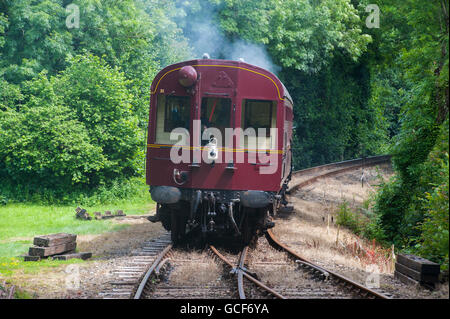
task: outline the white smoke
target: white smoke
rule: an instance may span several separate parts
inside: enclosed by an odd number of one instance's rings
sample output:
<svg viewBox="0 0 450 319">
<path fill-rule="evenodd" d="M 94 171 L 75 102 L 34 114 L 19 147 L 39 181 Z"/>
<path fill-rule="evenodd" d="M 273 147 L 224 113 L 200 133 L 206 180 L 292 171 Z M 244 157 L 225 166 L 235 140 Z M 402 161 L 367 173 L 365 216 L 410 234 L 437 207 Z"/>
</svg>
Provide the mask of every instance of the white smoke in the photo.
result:
<svg viewBox="0 0 450 319">
<path fill-rule="evenodd" d="M 215 26 L 209 21 L 205 21 L 203 22 L 194 24 L 193 27 L 192 35 L 188 35 L 191 40 L 191 45 L 193 46 L 195 53 L 199 58 L 203 53 L 207 53 L 211 56 L 214 56 L 220 52 L 222 48 L 221 44 L 224 40 L 223 36 Z"/>
<path fill-rule="evenodd" d="M 225 58 L 231 60 L 237 60 L 237 61 L 241 58 L 247 63 L 255 65 L 268 70 L 275 74 L 282 69 L 273 63 L 267 51 L 264 46 L 250 43 L 243 41 L 238 41 L 233 43 L 229 43 L 226 49 L 231 52 L 225 53 Z"/>
<path fill-rule="evenodd" d="M 208 53 L 212 59 L 219 59 L 234 60 L 238 61 L 242 59 L 247 63 L 255 65 L 268 70 L 275 74 L 282 69 L 273 63 L 264 45 L 255 44 L 242 40 L 230 41 L 225 37 L 221 31 L 211 19 L 215 12 L 202 11 L 204 18 L 202 21 L 191 24 L 191 34 L 186 35 L 191 39 L 191 45 L 193 46 L 196 57 L 202 57 L 203 53 Z M 189 19 L 188 15 L 185 19 Z"/>
</svg>

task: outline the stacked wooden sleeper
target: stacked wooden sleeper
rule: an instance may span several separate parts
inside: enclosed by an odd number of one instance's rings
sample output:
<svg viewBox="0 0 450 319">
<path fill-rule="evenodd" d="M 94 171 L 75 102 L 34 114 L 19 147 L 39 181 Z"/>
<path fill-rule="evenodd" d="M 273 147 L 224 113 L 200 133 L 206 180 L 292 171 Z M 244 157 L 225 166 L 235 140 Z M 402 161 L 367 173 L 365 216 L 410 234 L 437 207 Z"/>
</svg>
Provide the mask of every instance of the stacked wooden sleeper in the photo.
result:
<svg viewBox="0 0 450 319">
<path fill-rule="evenodd" d="M 434 288 L 439 281 L 440 271 L 440 265 L 418 256 L 406 254 L 398 254 L 397 257 L 397 261 L 395 265 L 395 269 L 394 276 L 402 282 L 406 284 L 421 285 L 431 288 Z"/>
<path fill-rule="evenodd" d="M 94 217 L 96 220 L 107 219 L 117 217 L 125 217 L 126 215 L 123 211 L 123 210 L 118 209 L 114 214 L 110 211 L 105 211 L 103 216 L 101 212 L 94 212 Z M 78 207 L 74 210 L 76 211 L 76 215 L 75 215 L 77 219 L 89 220 L 93 220 L 90 214 L 84 209 Z"/>
<path fill-rule="evenodd" d="M 27 255 L 23 256 L 25 261 L 38 261 L 44 258 L 52 257 L 53 259 L 66 260 L 73 258 L 79 258 L 84 260 L 89 258 L 93 255 L 90 253 L 75 253 L 76 245 L 77 247 L 76 241 L 77 235 L 73 234 L 62 233 L 53 234 L 40 236 L 35 237 L 33 242 L 34 246 L 30 247 Z"/>
</svg>

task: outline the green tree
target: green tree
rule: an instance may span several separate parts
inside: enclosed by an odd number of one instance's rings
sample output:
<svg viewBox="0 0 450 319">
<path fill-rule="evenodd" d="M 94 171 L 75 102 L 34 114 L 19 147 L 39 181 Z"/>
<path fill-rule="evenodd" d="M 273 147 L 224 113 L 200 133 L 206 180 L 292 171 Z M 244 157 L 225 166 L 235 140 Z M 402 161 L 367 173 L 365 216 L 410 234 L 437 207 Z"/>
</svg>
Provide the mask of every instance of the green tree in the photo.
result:
<svg viewBox="0 0 450 319">
<path fill-rule="evenodd" d="M 31 191 L 56 191 L 59 195 L 78 189 L 90 189 L 103 185 L 109 185 L 113 180 L 125 179 L 142 174 L 143 145 L 144 141 L 142 132 L 137 125 L 137 118 L 132 112 L 131 102 L 132 96 L 127 87 L 125 76 L 116 68 L 111 68 L 100 58 L 90 55 L 73 57 L 69 62 L 70 66 L 58 76 L 47 78 L 44 71 L 36 79 L 23 83 L 21 93 L 23 102 L 20 108 L 12 108 L 7 105 L 0 112 L 0 174 L 11 183 L 24 186 Z"/>
<path fill-rule="evenodd" d="M 375 208 L 379 222 L 379 226 L 387 241 L 392 242 L 439 262 L 448 261 L 448 237 L 446 243 L 440 239 L 448 235 L 448 209 L 444 204 L 448 191 L 448 183 L 442 181 L 448 179 L 448 28 L 448 1 L 423 1 L 409 0 L 402 3 L 385 0 L 380 7 L 386 16 L 383 20 L 385 24 L 378 36 L 379 65 L 372 69 L 376 75 L 374 85 L 377 96 L 373 95 L 373 101 L 392 106 L 399 110 L 399 126 L 394 129 L 399 132 L 393 139 L 394 143 L 391 149 L 396 176 L 393 180 L 383 186 L 377 197 Z M 387 84 L 384 90 L 383 83 Z"/>
<path fill-rule="evenodd" d="M 356 61 L 362 55 L 371 39 L 370 35 L 362 33 L 361 22 L 358 12 L 349 0 L 329 1 L 284 0 L 275 2 L 275 8 L 270 21 L 271 29 L 269 35 L 269 50 L 276 61 L 284 67 L 300 70 L 306 73 L 316 73 L 331 62 L 332 58 L 337 51 L 346 54 L 351 60 Z"/>
<path fill-rule="evenodd" d="M 449 270 L 449 170 L 448 153 L 446 153 L 446 159 L 433 160 L 438 167 L 439 177 L 434 180 L 440 184 L 433 188 L 431 193 L 426 192 L 423 205 L 426 212 L 424 220 L 418 227 L 420 231 L 420 236 L 415 251 L 421 255 L 432 260 L 439 262 L 443 265 L 444 270 Z"/>
<path fill-rule="evenodd" d="M 24 84 L 24 94 L 26 101 L 19 111 L 9 108 L 0 112 L 0 171 L 3 182 L 11 181 L 14 185 L 27 185 L 29 189 L 40 192 L 46 189 L 56 189 L 61 188 L 61 192 L 69 190 L 71 186 L 79 184 L 89 184 L 90 176 L 96 174 L 103 166 L 104 158 L 100 147 L 93 145 L 84 125 L 75 118 L 75 112 L 63 104 L 60 97 L 54 92 L 52 84 L 43 72 L 39 77 Z"/>
<path fill-rule="evenodd" d="M 1 175 L 17 183 L 38 185 L 42 180 L 44 185 L 58 187 L 50 175 L 61 176 L 60 164 L 56 159 L 53 168 L 51 162 L 45 163 L 46 173 L 36 172 L 37 167 L 30 164 L 26 173 L 21 175 L 18 165 L 37 161 L 47 151 L 46 140 L 32 148 L 27 144 L 11 146 L 17 136 L 13 131 L 13 122 L 23 129 L 24 136 L 34 136 L 32 132 L 22 127 L 31 117 L 41 124 L 41 116 L 47 115 L 55 121 L 55 132 L 49 132 L 46 137 L 57 140 L 59 135 L 69 140 L 68 135 L 58 131 L 65 125 L 72 127 L 67 131 L 84 138 L 74 138 L 73 154 L 86 149 L 92 152 L 92 157 L 87 159 L 86 169 L 68 168 L 66 177 L 60 179 L 59 185 L 69 187 L 76 185 L 91 189 L 115 179 L 124 179 L 138 175 L 142 176 L 145 147 L 144 135 L 148 119 L 149 87 L 156 72 L 168 63 L 188 58 L 190 52 L 185 38 L 176 23 L 180 13 L 164 1 L 130 0 L 73 0 L 47 0 L 43 1 L 25 0 L 1 0 L 0 5 L 0 110 L 4 130 L 1 154 L 14 158 L 14 162 L 0 163 Z M 66 27 L 66 7 L 69 3 L 77 5 L 80 13 L 79 27 L 71 28 Z M 42 84 L 46 76 L 51 95 Z M 38 133 L 41 125 L 31 127 Z M 20 156 L 24 157 L 24 162 L 19 161 Z M 26 157 L 29 152 L 35 157 Z M 55 112 L 59 106 L 63 111 Z M 37 176 L 32 179 L 25 176 Z"/>
<path fill-rule="evenodd" d="M 69 61 L 70 65 L 60 76 L 54 79 L 55 92 L 60 96 L 64 104 L 74 111 L 78 120 L 84 124 L 86 131 L 95 145 L 101 148 L 104 157 L 102 173 L 96 176 L 95 184 L 120 177 L 124 178 L 135 176 L 142 167 L 144 138 L 142 133 L 139 129 L 137 117 L 133 114 L 131 102 L 133 97 L 127 87 L 128 81 L 123 73 L 117 68 L 112 68 L 103 60 L 93 55 L 75 56 Z"/>
<path fill-rule="evenodd" d="M 69 31 L 64 24 L 65 18 L 65 10 L 62 5 L 62 1 L 50 0 L 41 1 L 23 0 L 5 0 L 0 2 L 0 10 L 9 22 L 5 28 L 4 46 L 0 48 L 2 59 L 0 66 L 4 68 L 4 76 L 7 81 L 17 84 L 34 77 L 41 71 L 45 69 L 52 73 L 63 69 L 65 65 L 65 60 L 67 55 L 73 52 L 71 45 L 72 38 Z"/>
</svg>

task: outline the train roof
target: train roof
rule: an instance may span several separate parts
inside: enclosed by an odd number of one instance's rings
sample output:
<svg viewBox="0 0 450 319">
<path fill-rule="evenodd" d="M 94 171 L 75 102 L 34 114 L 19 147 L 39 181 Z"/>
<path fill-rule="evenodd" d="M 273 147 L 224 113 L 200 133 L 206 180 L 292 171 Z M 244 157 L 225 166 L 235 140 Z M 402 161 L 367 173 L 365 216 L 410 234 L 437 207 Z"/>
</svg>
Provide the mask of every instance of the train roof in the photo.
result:
<svg viewBox="0 0 450 319">
<path fill-rule="evenodd" d="M 283 89 L 282 95 L 285 99 L 286 97 L 293 106 L 293 100 L 285 86 L 277 76 L 268 70 L 263 68 L 246 62 L 241 61 L 218 59 L 194 59 L 180 62 L 167 66 L 158 73 L 155 79 L 159 77 L 161 73 L 164 74 L 168 71 L 173 69 L 182 67 L 186 65 L 195 65 L 199 66 L 204 65 L 226 65 L 233 66 L 241 68 L 246 68 L 251 69 L 258 72 L 264 73 L 273 79 L 276 79 L 281 85 Z"/>
</svg>

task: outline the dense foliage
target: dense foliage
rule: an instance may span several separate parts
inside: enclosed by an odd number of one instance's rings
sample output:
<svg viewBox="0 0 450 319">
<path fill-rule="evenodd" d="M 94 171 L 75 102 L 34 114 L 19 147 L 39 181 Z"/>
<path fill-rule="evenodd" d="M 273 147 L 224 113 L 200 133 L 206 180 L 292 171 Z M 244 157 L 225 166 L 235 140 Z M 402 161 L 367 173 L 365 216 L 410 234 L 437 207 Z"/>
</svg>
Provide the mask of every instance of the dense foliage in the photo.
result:
<svg viewBox="0 0 450 319">
<path fill-rule="evenodd" d="M 70 1 L 48 0 L 44 1 L 22 0 L 17 1 L 1 0 L 0 5 L 0 175 L 2 182 L 0 189 L 1 197 L 16 200 L 27 200 L 31 198 L 49 198 L 53 200 L 78 197 L 69 194 L 91 193 L 96 189 L 125 183 L 129 178 L 143 175 L 144 166 L 145 136 L 148 114 L 148 89 L 154 75 L 165 64 L 187 58 L 189 50 L 172 50 L 174 42 L 181 37 L 181 30 L 174 28 L 162 38 L 163 27 L 156 22 L 167 14 L 166 21 L 169 25 L 175 17 L 162 10 L 152 10 L 154 5 L 132 0 L 116 1 L 104 1 L 88 0 Z M 78 5 L 80 16 L 78 27 L 70 28 L 65 23 L 71 11 L 65 11 L 68 4 Z"/>
<path fill-rule="evenodd" d="M 370 211 L 371 221 L 359 232 L 444 263 L 448 254 L 448 1 L 382 0 L 377 2 L 381 12 L 379 28 L 368 28 L 366 24 L 368 0 L 172 0 L 0 0 L 0 180 L 0 201 L 36 198 L 55 200 L 77 199 L 114 190 L 113 194 L 121 194 L 120 185 L 129 190 L 129 180 L 143 175 L 146 130 L 148 115 L 149 87 L 156 72 L 166 65 L 185 59 L 199 57 L 206 51 L 214 58 L 243 58 L 247 61 L 270 69 L 285 83 L 295 101 L 294 164 L 296 169 L 363 156 L 391 153 L 396 174 L 392 180 L 383 184 Z M 69 4 L 79 7 L 79 27 L 68 27 Z"/>
<path fill-rule="evenodd" d="M 448 13 L 448 1 L 405 1 L 401 3 L 387 0 L 383 2 L 386 14 L 386 25 L 381 31 L 378 37 L 380 57 L 378 64 L 372 67 L 377 79 L 374 83 L 375 91 L 382 90 L 386 96 L 375 98 L 382 103 L 389 103 L 399 110 L 399 126 L 393 130 L 394 136 L 391 150 L 396 176 L 383 186 L 377 197 L 375 208 L 378 218 L 376 225 L 378 239 L 389 241 L 412 252 L 418 253 L 436 261 L 445 262 L 443 267 L 448 268 L 449 225 L 448 196 L 448 105 L 449 101 L 448 70 L 448 54 L 449 50 L 448 35 L 449 20 Z"/>
<path fill-rule="evenodd" d="M 187 12 L 189 19 L 183 22 L 185 34 L 194 45 L 194 51 L 200 56 L 205 50 L 217 57 L 232 58 L 244 57 L 248 62 L 267 67 L 276 73 L 285 84 L 294 98 L 296 105 L 295 111 L 296 125 L 294 145 L 294 164 L 296 169 L 362 156 L 377 154 L 386 150 L 387 141 L 384 126 L 390 126 L 381 122 L 379 106 L 375 103 L 369 104 L 370 92 L 370 72 L 364 55 L 372 38 L 364 29 L 364 10 L 355 7 L 350 0 L 311 1 L 307 0 L 261 1 L 198 0 L 189 2 L 177 1 L 179 8 Z M 262 44 L 266 48 L 265 52 L 260 51 Z M 268 56 L 264 60 L 264 53 Z"/>
</svg>

